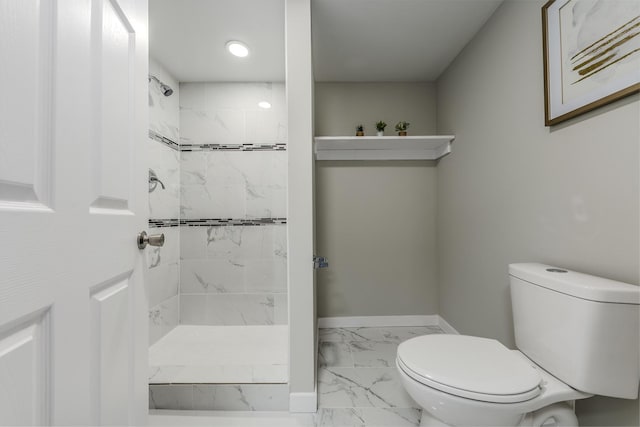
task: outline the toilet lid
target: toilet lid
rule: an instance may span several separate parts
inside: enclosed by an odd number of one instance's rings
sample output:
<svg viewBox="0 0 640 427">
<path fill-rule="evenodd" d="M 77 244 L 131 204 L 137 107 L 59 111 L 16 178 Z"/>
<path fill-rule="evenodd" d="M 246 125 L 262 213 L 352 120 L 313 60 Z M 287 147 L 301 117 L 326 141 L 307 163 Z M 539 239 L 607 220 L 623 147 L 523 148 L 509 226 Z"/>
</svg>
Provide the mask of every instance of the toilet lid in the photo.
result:
<svg viewBox="0 0 640 427">
<path fill-rule="evenodd" d="M 433 334 L 414 338 L 400 344 L 397 351 L 398 363 L 401 369 L 415 380 L 433 388 L 462 397 L 483 401 L 499 403 L 513 403 L 529 400 L 537 396 L 540 392 L 541 375 L 531 364 L 519 357 L 496 340 L 460 335 Z"/>
</svg>

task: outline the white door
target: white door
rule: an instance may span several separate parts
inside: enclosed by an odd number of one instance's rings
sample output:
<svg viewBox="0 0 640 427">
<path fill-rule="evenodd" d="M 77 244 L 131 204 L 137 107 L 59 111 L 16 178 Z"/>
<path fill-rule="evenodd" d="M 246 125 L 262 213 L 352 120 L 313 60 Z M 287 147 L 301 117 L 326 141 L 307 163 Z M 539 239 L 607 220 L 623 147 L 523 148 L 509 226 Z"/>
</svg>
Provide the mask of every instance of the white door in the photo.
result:
<svg viewBox="0 0 640 427">
<path fill-rule="evenodd" d="M 143 278 L 143 254 L 136 246 L 136 234 L 146 227 L 146 167 L 142 157 L 146 139 L 147 117 L 147 0 L 0 0 L 0 175 L 0 425 L 121 425 L 145 423 L 146 405 L 147 304 Z"/>
</svg>

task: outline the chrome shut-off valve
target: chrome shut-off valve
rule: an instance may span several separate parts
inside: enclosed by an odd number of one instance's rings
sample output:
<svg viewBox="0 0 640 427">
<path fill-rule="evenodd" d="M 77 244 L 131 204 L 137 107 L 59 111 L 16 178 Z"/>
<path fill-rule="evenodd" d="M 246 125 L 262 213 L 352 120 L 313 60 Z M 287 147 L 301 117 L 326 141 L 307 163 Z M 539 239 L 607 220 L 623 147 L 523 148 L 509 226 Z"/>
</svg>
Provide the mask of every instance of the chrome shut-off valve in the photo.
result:
<svg viewBox="0 0 640 427">
<path fill-rule="evenodd" d="M 328 261 L 326 257 L 316 256 L 313 257 L 314 269 L 326 268 L 329 266 Z"/>
</svg>

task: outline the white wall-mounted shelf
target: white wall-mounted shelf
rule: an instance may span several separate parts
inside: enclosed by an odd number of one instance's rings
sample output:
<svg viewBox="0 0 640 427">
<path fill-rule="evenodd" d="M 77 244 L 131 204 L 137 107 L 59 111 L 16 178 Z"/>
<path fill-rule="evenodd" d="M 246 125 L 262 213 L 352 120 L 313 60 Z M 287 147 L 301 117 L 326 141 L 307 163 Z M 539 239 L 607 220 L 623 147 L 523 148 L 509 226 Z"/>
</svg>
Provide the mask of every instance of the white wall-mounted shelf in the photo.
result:
<svg viewBox="0 0 640 427">
<path fill-rule="evenodd" d="M 438 159 L 451 152 L 451 142 L 455 139 L 455 135 L 442 135 L 438 136 L 368 136 L 358 137 L 354 136 L 324 137 L 315 137 L 315 152 L 316 160 L 433 160 Z"/>
</svg>

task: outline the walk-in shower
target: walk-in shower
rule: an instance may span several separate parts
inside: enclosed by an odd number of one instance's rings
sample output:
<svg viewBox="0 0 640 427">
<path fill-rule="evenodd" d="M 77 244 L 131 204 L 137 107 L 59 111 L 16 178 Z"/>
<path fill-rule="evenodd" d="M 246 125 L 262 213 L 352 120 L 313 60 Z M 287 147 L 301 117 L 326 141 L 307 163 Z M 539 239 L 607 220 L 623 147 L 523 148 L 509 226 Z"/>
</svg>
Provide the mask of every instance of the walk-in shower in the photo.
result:
<svg viewBox="0 0 640 427">
<path fill-rule="evenodd" d="M 287 213 L 287 124 L 284 75 L 284 4 L 282 0 L 256 0 L 248 7 L 233 0 L 218 2 L 155 0 L 150 2 L 149 168 L 155 173 L 150 179 L 150 232 L 165 232 L 166 242 L 164 248 L 152 248 L 149 253 L 150 335 L 149 363 L 150 407 L 159 409 L 258 410 L 288 409 Z M 246 58 L 232 57 L 224 47 L 235 31 L 246 35 L 252 54 Z M 272 108 L 258 106 L 267 101 Z"/>
</svg>

